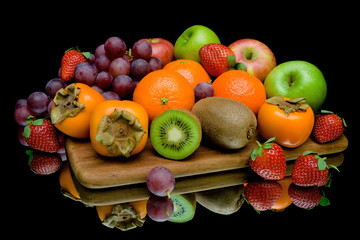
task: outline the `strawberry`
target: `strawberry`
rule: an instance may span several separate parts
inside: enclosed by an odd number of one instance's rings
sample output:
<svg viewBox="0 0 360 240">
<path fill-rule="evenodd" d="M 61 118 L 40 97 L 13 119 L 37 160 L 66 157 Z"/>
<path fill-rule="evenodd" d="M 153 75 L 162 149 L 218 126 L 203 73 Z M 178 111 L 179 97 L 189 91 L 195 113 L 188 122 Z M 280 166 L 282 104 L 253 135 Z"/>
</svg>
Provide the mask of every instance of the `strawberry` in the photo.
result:
<svg viewBox="0 0 360 240">
<path fill-rule="evenodd" d="M 84 53 L 80 52 L 77 48 L 70 48 L 70 49 L 66 51 L 62 58 L 61 65 L 61 77 L 64 81 L 68 81 L 72 79 L 74 76 L 75 66 L 82 62 L 87 62 L 87 58 L 91 57 L 89 52 Z"/>
<path fill-rule="evenodd" d="M 228 47 L 224 45 L 216 43 L 205 44 L 199 51 L 201 63 L 207 72 L 212 76 L 217 77 L 223 73 L 231 69 L 235 68 L 244 70 L 246 67 L 244 64 L 240 63 L 236 65 L 235 55 L 233 51 Z"/>
<path fill-rule="evenodd" d="M 28 124 L 24 129 L 23 134 L 24 138 L 26 142 L 31 148 L 46 152 L 57 152 L 60 147 L 58 135 L 55 128 L 51 122 L 51 121 L 45 118 L 43 119 L 39 119 L 33 120 L 34 116 L 29 116 L 27 120 Z"/>
<path fill-rule="evenodd" d="M 277 144 L 273 143 L 276 137 L 269 139 L 262 145 L 257 141 L 258 147 L 253 150 L 250 155 L 249 164 L 252 170 L 256 172 L 260 176 L 266 179 L 271 180 L 279 180 L 285 177 L 286 173 L 286 165 L 285 154 L 282 148 Z"/>
<path fill-rule="evenodd" d="M 311 209 L 318 205 L 322 199 L 322 195 L 318 187 L 317 186 L 305 187 L 298 186 L 293 183 L 291 183 L 289 187 L 288 192 L 290 198 L 295 206 L 305 209 Z"/>
<path fill-rule="evenodd" d="M 313 135 L 316 141 L 320 143 L 324 143 L 332 141 L 340 137 L 343 133 L 346 126 L 345 120 L 334 113 L 329 111 L 323 110 L 322 110 L 320 114 L 316 116 L 313 131 Z"/>
<path fill-rule="evenodd" d="M 270 180 L 263 180 L 259 181 L 249 182 L 245 187 L 244 191 L 245 197 L 248 203 L 252 205 L 255 210 L 260 211 L 264 211 L 269 209 L 273 206 L 280 196 L 282 189 L 281 185 L 278 182 Z"/>
<path fill-rule="evenodd" d="M 53 173 L 57 171 L 61 167 L 62 161 L 60 155 L 57 153 L 47 153 L 39 151 L 37 151 L 27 150 L 26 153 L 29 157 L 28 163 L 29 167 L 34 173 L 42 175 L 48 175 Z"/>
<path fill-rule="evenodd" d="M 311 151 L 306 151 L 296 159 L 293 168 L 291 176 L 294 184 L 301 186 L 321 186 L 325 185 L 328 181 L 328 166 L 326 162 L 325 163 L 326 158 L 321 158 L 318 154 Z M 332 166 L 335 168 L 337 167 Z"/>
</svg>

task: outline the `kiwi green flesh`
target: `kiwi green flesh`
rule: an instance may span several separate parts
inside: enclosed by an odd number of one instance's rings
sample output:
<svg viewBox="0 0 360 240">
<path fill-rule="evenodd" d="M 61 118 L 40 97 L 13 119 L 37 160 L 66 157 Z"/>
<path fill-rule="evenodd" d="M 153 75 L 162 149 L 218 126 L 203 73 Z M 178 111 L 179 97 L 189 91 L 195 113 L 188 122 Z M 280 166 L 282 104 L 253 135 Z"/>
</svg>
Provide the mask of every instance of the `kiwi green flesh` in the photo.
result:
<svg viewBox="0 0 360 240">
<path fill-rule="evenodd" d="M 192 220 L 195 214 L 196 204 L 196 199 L 194 194 L 186 194 L 182 195 L 181 194 L 177 195 L 173 195 L 170 197 L 173 202 L 174 206 L 174 211 L 172 215 L 168 220 L 169 221 L 177 223 L 183 223 Z"/>
<path fill-rule="evenodd" d="M 172 109 L 164 112 L 152 121 L 150 131 L 150 136 L 151 142 L 154 148 L 158 153 L 164 157 L 175 160 L 181 160 L 192 154 L 196 150 L 200 143 L 201 139 L 201 128 L 194 118 L 188 114 L 184 112 L 179 110 Z"/>
</svg>

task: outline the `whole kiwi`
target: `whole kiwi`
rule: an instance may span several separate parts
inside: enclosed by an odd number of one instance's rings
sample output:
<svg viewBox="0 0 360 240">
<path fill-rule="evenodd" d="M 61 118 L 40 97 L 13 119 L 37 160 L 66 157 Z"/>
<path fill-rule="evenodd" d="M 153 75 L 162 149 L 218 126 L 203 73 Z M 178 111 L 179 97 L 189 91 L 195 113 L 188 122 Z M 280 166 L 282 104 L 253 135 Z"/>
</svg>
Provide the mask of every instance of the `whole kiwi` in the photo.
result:
<svg viewBox="0 0 360 240">
<path fill-rule="evenodd" d="M 252 111 L 245 105 L 236 100 L 220 97 L 207 97 L 196 102 L 191 111 L 193 113 L 198 117 L 201 123 L 203 138 L 212 143 L 220 147 L 227 149 L 240 149 L 246 145 L 254 134 L 257 126 L 257 122 L 256 117 Z"/>
</svg>

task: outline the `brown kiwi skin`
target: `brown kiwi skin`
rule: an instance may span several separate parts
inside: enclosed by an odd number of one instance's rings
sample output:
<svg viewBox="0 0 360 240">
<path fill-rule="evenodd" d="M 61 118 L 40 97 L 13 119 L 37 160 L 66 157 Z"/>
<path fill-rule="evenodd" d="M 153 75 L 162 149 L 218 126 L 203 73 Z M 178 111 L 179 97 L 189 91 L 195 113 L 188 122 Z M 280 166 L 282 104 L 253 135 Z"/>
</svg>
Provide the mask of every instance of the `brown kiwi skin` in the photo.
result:
<svg viewBox="0 0 360 240">
<path fill-rule="evenodd" d="M 201 122 L 203 138 L 219 147 L 227 149 L 239 149 L 247 145 L 249 141 L 254 134 L 257 127 L 257 122 L 256 117 L 252 111 L 245 105 L 235 100 L 221 97 L 209 97 L 200 100 L 194 104 L 191 112 L 197 116 Z"/>
</svg>

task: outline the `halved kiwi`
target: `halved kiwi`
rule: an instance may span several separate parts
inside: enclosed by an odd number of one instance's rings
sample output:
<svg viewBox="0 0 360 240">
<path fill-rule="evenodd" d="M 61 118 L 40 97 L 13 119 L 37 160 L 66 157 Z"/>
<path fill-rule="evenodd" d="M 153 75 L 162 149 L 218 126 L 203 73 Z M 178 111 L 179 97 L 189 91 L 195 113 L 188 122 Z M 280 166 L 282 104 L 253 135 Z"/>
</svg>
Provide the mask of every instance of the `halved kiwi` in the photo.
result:
<svg viewBox="0 0 360 240">
<path fill-rule="evenodd" d="M 173 195 L 170 197 L 174 205 L 174 211 L 172 215 L 168 220 L 169 221 L 179 223 L 183 223 L 192 220 L 195 214 L 196 208 L 196 195 L 193 193 L 188 193 L 190 194 L 185 194 Z"/>
<path fill-rule="evenodd" d="M 181 160 L 189 156 L 197 149 L 200 144 L 202 135 L 200 122 L 196 116 L 189 111 L 181 109 L 169 109 L 158 116 L 152 121 L 150 131 L 150 137 L 152 145 L 156 151 L 158 153 L 164 157 L 175 160 Z"/>
</svg>

